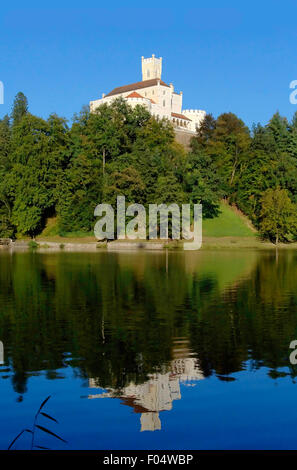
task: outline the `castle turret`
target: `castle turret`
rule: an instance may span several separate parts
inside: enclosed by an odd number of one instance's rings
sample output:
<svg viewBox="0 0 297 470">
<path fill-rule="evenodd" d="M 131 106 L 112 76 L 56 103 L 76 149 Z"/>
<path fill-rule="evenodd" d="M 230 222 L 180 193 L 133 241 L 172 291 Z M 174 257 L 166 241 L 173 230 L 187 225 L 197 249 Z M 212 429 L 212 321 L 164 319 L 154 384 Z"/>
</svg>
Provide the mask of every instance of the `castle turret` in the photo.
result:
<svg viewBox="0 0 297 470">
<path fill-rule="evenodd" d="M 153 53 L 151 58 L 144 58 L 142 55 L 142 81 L 148 80 L 156 78 L 161 79 L 162 69 L 162 57 L 158 58 L 157 59 Z"/>
</svg>

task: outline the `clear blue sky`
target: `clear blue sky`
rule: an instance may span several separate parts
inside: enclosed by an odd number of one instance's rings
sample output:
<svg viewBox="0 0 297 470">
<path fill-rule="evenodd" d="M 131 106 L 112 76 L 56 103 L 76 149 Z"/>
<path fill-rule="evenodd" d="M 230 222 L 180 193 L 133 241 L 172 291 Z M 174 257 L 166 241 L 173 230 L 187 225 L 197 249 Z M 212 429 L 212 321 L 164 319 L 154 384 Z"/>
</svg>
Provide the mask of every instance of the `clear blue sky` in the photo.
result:
<svg viewBox="0 0 297 470">
<path fill-rule="evenodd" d="M 266 123 L 276 110 L 290 118 L 297 108 L 289 102 L 289 83 L 297 77 L 297 0 L 201 1 L 144 2 L 149 7 L 141 8 L 139 1 L 110 2 L 110 7 L 98 8 L 99 2 L 58 2 L 44 2 L 45 8 L 37 7 L 42 2 L 11 2 L 11 7 L 0 5 L 0 80 L 5 84 L 5 103 L 0 106 L 0 117 L 10 112 L 14 96 L 19 91 L 23 91 L 28 98 L 31 112 L 46 118 L 52 111 L 69 119 L 92 99 L 98 98 L 115 87 L 141 80 L 141 55 L 149 57 L 153 53 L 163 57 L 163 79 L 167 82 L 173 82 L 176 90 L 184 92 L 184 108 L 195 108 L 204 109 L 216 116 L 223 112 L 233 111 L 249 125 L 255 122 Z"/>
</svg>

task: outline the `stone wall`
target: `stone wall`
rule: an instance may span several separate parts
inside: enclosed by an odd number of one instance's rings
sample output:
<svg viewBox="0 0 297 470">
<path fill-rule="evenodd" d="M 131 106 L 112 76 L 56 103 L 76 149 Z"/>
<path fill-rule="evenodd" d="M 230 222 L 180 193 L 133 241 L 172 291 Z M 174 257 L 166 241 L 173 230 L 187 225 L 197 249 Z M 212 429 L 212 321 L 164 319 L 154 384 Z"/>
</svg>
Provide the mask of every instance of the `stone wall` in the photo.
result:
<svg viewBox="0 0 297 470">
<path fill-rule="evenodd" d="M 189 132 L 175 128 L 175 140 L 182 145 L 187 150 L 191 149 L 190 148 L 190 142 L 194 135 L 196 135 L 192 132 Z"/>
</svg>

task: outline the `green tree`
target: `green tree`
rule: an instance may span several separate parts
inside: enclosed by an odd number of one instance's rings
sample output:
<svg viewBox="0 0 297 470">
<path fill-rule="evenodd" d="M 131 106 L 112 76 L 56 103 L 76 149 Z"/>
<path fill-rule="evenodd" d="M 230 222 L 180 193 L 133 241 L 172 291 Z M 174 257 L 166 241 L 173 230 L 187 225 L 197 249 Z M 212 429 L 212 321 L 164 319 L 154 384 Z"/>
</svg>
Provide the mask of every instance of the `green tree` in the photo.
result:
<svg viewBox="0 0 297 470">
<path fill-rule="evenodd" d="M 79 155 L 73 158 L 69 166 L 60 181 L 58 192 L 59 196 L 56 207 L 58 218 L 58 225 L 60 236 L 67 232 L 75 232 L 77 231 L 88 232 L 92 230 L 94 223 L 94 209 L 102 200 L 102 179 L 101 160 L 92 158 L 82 151 Z"/>
<path fill-rule="evenodd" d="M 274 189 L 270 188 L 262 195 L 261 205 L 262 203 L 260 218 L 260 229 L 263 235 L 267 236 L 277 244 L 279 241 L 286 240 L 286 238 L 290 233 L 294 232 L 296 233 L 297 222 L 296 213 L 296 206 L 293 205 L 289 197 L 287 190 L 278 188 Z"/>
<path fill-rule="evenodd" d="M 24 116 L 28 113 L 28 101 L 25 95 L 21 92 L 18 92 L 14 100 L 11 116 L 11 117 L 13 121 L 13 125 L 18 124 L 23 117 Z"/>
<path fill-rule="evenodd" d="M 192 138 L 191 143 L 191 148 L 193 152 L 197 151 L 197 150 L 202 148 L 206 148 L 208 143 L 210 142 L 213 137 L 216 126 L 216 121 L 212 114 L 206 114 L 199 128 L 197 129 L 195 137 Z"/>
<path fill-rule="evenodd" d="M 9 193 L 14 202 L 11 217 L 12 222 L 19 234 L 28 234 L 33 237 L 43 228 L 46 217 L 54 215 L 57 198 L 57 188 L 63 170 L 67 163 L 67 148 L 68 144 L 67 127 L 64 120 L 54 115 L 50 116 L 48 121 L 36 117 L 28 113 L 18 123 L 14 125 L 12 130 L 10 163 L 11 167 L 7 181 L 9 185 Z"/>
<path fill-rule="evenodd" d="M 250 142 L 251 142 L 249 130 L 242 120 L 232 113 L 224 113 L 218 117 L 212 138 L 209 143 L 211 153 L 215 155 L 219 155 L 219 165 L 220 171 L 225 181 L 225 186 L 229 194 L 232 194 L 234 184 L 239 177 L 245 170 L 248 165 L 249 150 Z"/>
<path fill-rule="evenodd" d="M 269 122 L 267 126 L 268 131 L 270 132 L 273 138 L 274 143 L 275 147 L 275 151 L 279 154 L 283 152 L 287 152 L 288 148 L 290 135 L 289 134 L 289 127 L 288 120 L 280 115 L 277 111 L 272 117 Z"/>
<path fill-rule="evenodd" d="M 9 116 L 5 115 L 3 119 L 0 120 L 0 237 L 12 237 L 14 231 L 11 222 L 11 214 L 13 202 L 10 197 L 9 192 L 9 185 L 11 165 L 10 164 L 10 154 L 11 132 Z"/>
<path fill-rule="evenodd" d="M 11 134 L 10 123 L 10 119 L 8 115 L 7 115 L 0 119 L 0 166 L 6 166 L 8 160 L 10 149 L 10 140 Z"/>
<path fill-rule="evenodd" d="M 191 203 L 196 204 L 201 203 L 203 206 L 203 218 L 211 218 L 216 217 L 219 213 L 219 203 L 223 195 L 222 186 L 222 180 L 217 168 L 216 163 L 210 155 L 205 154 L 205 152 L 197 149 L 195 153 L 190 154 L 187 163 L 187 170 L 185 180 L 185 188 L 191 202 Z"/>
</svg>

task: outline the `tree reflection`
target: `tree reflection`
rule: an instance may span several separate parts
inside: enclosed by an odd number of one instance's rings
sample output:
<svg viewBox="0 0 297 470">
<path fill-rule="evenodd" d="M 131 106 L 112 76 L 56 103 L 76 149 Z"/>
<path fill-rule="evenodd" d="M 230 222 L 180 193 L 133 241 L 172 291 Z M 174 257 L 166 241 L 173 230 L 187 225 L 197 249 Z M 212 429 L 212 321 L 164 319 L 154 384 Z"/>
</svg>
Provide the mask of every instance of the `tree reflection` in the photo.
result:
<svg viewBox="0 0 297 470">
<path fill-rule="evenodd" d="M 293 252 L 279 252 L 277 261 L 274 252 L 251 252 L 226 252 L 168 253 L 168 272 L 166 272 L 166 253 L 50 253 L 46 254 L 30 253 L 0 254 L 0 337 L 5 347 L 5 365 L 10 367 L 15 391 L 21 394 L 26 393 L 26 382 L 31 375 L 46 371 L 48 379 L 56 379 L 58 370 L 69 367 L 86 381 L 93 379 L 100 388 L 121 391 L 131 384 L 144 384 L 156 373 L 170 373 L 175 356 L 176 338 L 186 338 L 189 356 L 197 358 L 200 373 L 205 377 L 215 374 L 224 381 L 233 373 L 244 369 L 248 360 L 253 368 L 268 367 L 271 378 L 279 377 L 285 372 L 278 369 L 286 367 L 286 374 L 296 375 L 293 368 L 289 369 L 288 346 L 292 339 L 297 338 L 296 293 L 297 255 Z"/>
</svg>

